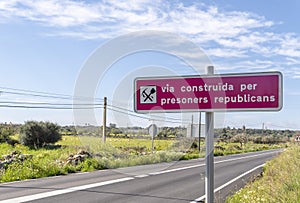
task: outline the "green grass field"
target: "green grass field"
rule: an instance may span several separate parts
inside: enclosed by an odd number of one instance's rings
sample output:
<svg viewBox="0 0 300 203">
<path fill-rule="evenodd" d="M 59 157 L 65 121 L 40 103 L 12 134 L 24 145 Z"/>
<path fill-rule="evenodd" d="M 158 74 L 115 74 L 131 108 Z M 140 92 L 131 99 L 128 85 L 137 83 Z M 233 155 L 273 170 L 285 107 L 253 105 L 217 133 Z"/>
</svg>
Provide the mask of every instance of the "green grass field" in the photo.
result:
<svg viewBox="0 0 300 203">
<path fill-rule="evenodd" d="M 23 154 L 29 154 L 33 157 L 22 162 L 14 162 L 5 168 L 0 170 L 0 182 L 4 182 L 44 177 L 72 173 L 80 171 L 88 171 L 122 167 L 154 163 L 175 161 L 185 159 L 204 157 L 204 149 L 200 154 L 192 139 L 168 140 L 154 140 L 155 149 L 152 153 L 152 139 L 107 138 L 107 144 L 103 144 L 102 139 L 98 137 L 88 136 L 63 136 L 62 140 L 51 146 L 35 150 L 19 144 L 12 146 L 6 143 L 0 144 L 0 156 L 12 153 L 13 151 L 17 151 Z M 216 143 L 217 147 L 215 151 L 215 155 L 222 155 L 239 153 L 253 151 L 263 150 L 281 147 L 278 145 L 261 145 L 248 143 L 241 149 L 237 143 Z M 84 150 L 91 153 L 92 157 L 88 158 L 76 165 L 66 163 L 69 156 L 74 155 L 80 150 Z M 200 144 L 203 148 L 203 143 Z"/>
</svg>

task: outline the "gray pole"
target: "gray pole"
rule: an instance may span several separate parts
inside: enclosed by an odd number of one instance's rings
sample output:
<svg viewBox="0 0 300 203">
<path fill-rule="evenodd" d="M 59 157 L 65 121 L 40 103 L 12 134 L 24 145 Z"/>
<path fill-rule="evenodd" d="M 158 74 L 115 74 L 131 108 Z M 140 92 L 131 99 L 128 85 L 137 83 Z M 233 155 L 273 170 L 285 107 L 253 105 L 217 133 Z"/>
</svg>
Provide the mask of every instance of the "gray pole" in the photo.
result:
<svg viewBox="0 0 300 203">
<path fill-rule="evenodd" d="M 205 189 L 206 197 L 206 203 L 213 203 L 214 201 L 214 113 L 212 112 L 206 112 L 205 118 L 206 126 L 206 155 L 205 159 L 206 165 Z M 207 74 L 209 75 L 213 75 L 214 73 L 214 67 L 212 66 L 208 66 L 207 69 Z"/>
<path fill-rule="evenodd" d="M 152 143 L 152 154 L 154 151 L 154 138 L 157 134 L 157 126 L 152 122 L 153 123 L 149 126 L 148 130 L 150 135 L 151 135 Z"/>
<path fill-rule="evenodd" d="M 199 131 L 198 144 L 198 150 L 200 153 L 201 149 L 200 145 L 201 143 L 201 112 L 199 112 L 199 128 L 198 126 Z"/>
<path fill-rule="evenodd" d="M 155 131 L 154 127 L 155 129 L 154 124 L 154 120 L 152 123 L 152 129 L 153 127 L 151 136 L 152 142 L 152 155 L 154 152 L 154 140 L 155 132 L 153 131 Z"/>
<path fill-rule="evenodd" d="M 193 116 L 192 114 L 191 123 L 191 134 L 190 136 L 192 139 L 193 135 Z"/>
<path fill-rule="evenodd" d="M 104 97 L 104 101 L 103 114 L 103 138 L 102 136 L 103 140 L 103 143 L 106 143 L 106 116 L 107 102 L 107 97 Z"/>
</svg>

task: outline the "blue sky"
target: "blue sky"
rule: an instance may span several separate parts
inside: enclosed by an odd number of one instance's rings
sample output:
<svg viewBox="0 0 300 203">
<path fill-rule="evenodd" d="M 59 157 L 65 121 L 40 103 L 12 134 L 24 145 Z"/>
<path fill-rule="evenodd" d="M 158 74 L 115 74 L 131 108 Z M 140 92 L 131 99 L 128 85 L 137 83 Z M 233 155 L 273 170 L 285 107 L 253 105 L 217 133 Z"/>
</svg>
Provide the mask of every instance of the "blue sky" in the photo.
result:
<svg viewBox="0 0 300 203">
<path fill-rule="evenodd" d="M 269 0 L 263 1 L 255 0 L 247 1 L 243 0 L 169 1 L 158 0 L 124 1 L 95 1 L 89 0 L 83 1 L 61 0 L 0 0 L 0 77 L 1 103 L 9 101 L 18 102 L 72 102 L 53 99 L 4 93 L 8 90 L 3 88 L 11 88 L 69 95 L 73 95 L 76 82 L 82 68 L 89 57 L 98 47 L 119 36 L 137 31 L 149 30 L 164 31 L 176 34 L 191 41 L 203 49 L 213 63 L 218 73 L 232 73 L 274 71 L 281 71 L 284 76 L 284 107 L 280 112 L 242 113 L 226 113 L 219 125 L 240 127 L 244 125 L 253 128 L 261 128 L 262 123 L 269 128 L 292 129 L 300 129 L 300 124 L 297 117 L 300 113 L 299 103 L 300 95 L 300 30 L 298 24 L 300 4 L 297 0 Z M 160 75 L 160 70 L 154 67 L 167 67 L 177 74 L 193 74 L 194 72 L 184 65 L 175 57 L 161 53 L 148 52 L 132 54 L 116 62 L 107 73 L 99 85 L 96 96 L 100 98 L 107 96 L 111 101 L 122 80 L 128 80 L 134 76 L 153 75 Z M 0 107 L 1 122 L 22 123 L 27 120 L 47 120 L 63 124 L 73 124 L 73 110 L 58 110 L 11 108 Z M 147 125 L 148 119 L 133 118 L 129 121 L 118 121 L 118 125 Z M 122 98 L 113 102 L 125 108 L 131 108 L 130 101 L 121 102 Z M 101 123 L 101 109 L 96 109 L 95 114 L 100 115 L 96 122 Z M 165 116 L 190 118 L 190 115 L 163 115 Z M 111 115 L 108 122 L 116 122 L 117 115 Z M 132 89 L 124 84 L 121 90 Z"/>
</svg>

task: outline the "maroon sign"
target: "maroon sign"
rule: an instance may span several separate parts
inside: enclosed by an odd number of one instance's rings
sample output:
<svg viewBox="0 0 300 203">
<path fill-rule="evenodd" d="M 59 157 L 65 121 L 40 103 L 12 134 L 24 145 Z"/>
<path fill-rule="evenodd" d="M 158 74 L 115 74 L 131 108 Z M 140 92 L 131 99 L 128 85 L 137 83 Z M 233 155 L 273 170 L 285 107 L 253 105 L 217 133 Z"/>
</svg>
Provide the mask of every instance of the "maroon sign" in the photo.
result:
<svg viewBox="0 0 300 203">
<path fill-rule="evenodd" d="M 279 72 L 269 72 L 267 73 L 253 73 L 224 75 L 200 76 L 167 77 L 155 78 L 137 78 L 134 83 L 135 93 L 135 111 L 141 113 L 146 113 L 150 111 L 159 112 L 198 111 L 279 111 L 282 107 L 282 74 Z"/>
</svg>

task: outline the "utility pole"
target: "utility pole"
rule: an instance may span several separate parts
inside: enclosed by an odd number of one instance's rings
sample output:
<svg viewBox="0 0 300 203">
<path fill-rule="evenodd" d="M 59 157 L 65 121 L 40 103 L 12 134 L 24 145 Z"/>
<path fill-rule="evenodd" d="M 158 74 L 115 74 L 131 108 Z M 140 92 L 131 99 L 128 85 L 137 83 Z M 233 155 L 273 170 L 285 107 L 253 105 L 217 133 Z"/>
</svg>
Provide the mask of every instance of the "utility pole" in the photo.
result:
<svg viewBox="0 0 300 203">
<path fill-rule="evenodd" d="M 198 128 L 199 130 L 198 145 L 198 150 L 200 153 L 201 149 L 200 145 L 201 143 L 201 126 L 202 128 L 201 123 L 201 112 L 199 112 L 199 124 Z"/>
<path fill-rule="evenodd" d="M 103 140 L 103 143 L 106 143 L 106 115 L 107 111 L 106 113 L 107 107 L 107 97 L 104 97 L 104 101 L 103 112 L 103 130 L 102 134 L 103 132 L 103 138 L 102 136 Z"/>
<path fill-rule="evenodd" d="M 205 183 L 205 187 L 206 203 L 213 203 L 214 201 L 214 113 L 212 112 L 206 112 L 205 116 L 206 132 L 206 160 L 205 158 L 206 166 Z M 212 66 L 208 66 L 207 69 L 207 75 L 213 75 L 214 73 L 214 67 Z"/>
<path fill-rule="evenodd" d="M 192 113 L 191 126 L 191 134 L 190 136 L 192 139 L 193 135 L 193 115 Z"/>
</svg>

